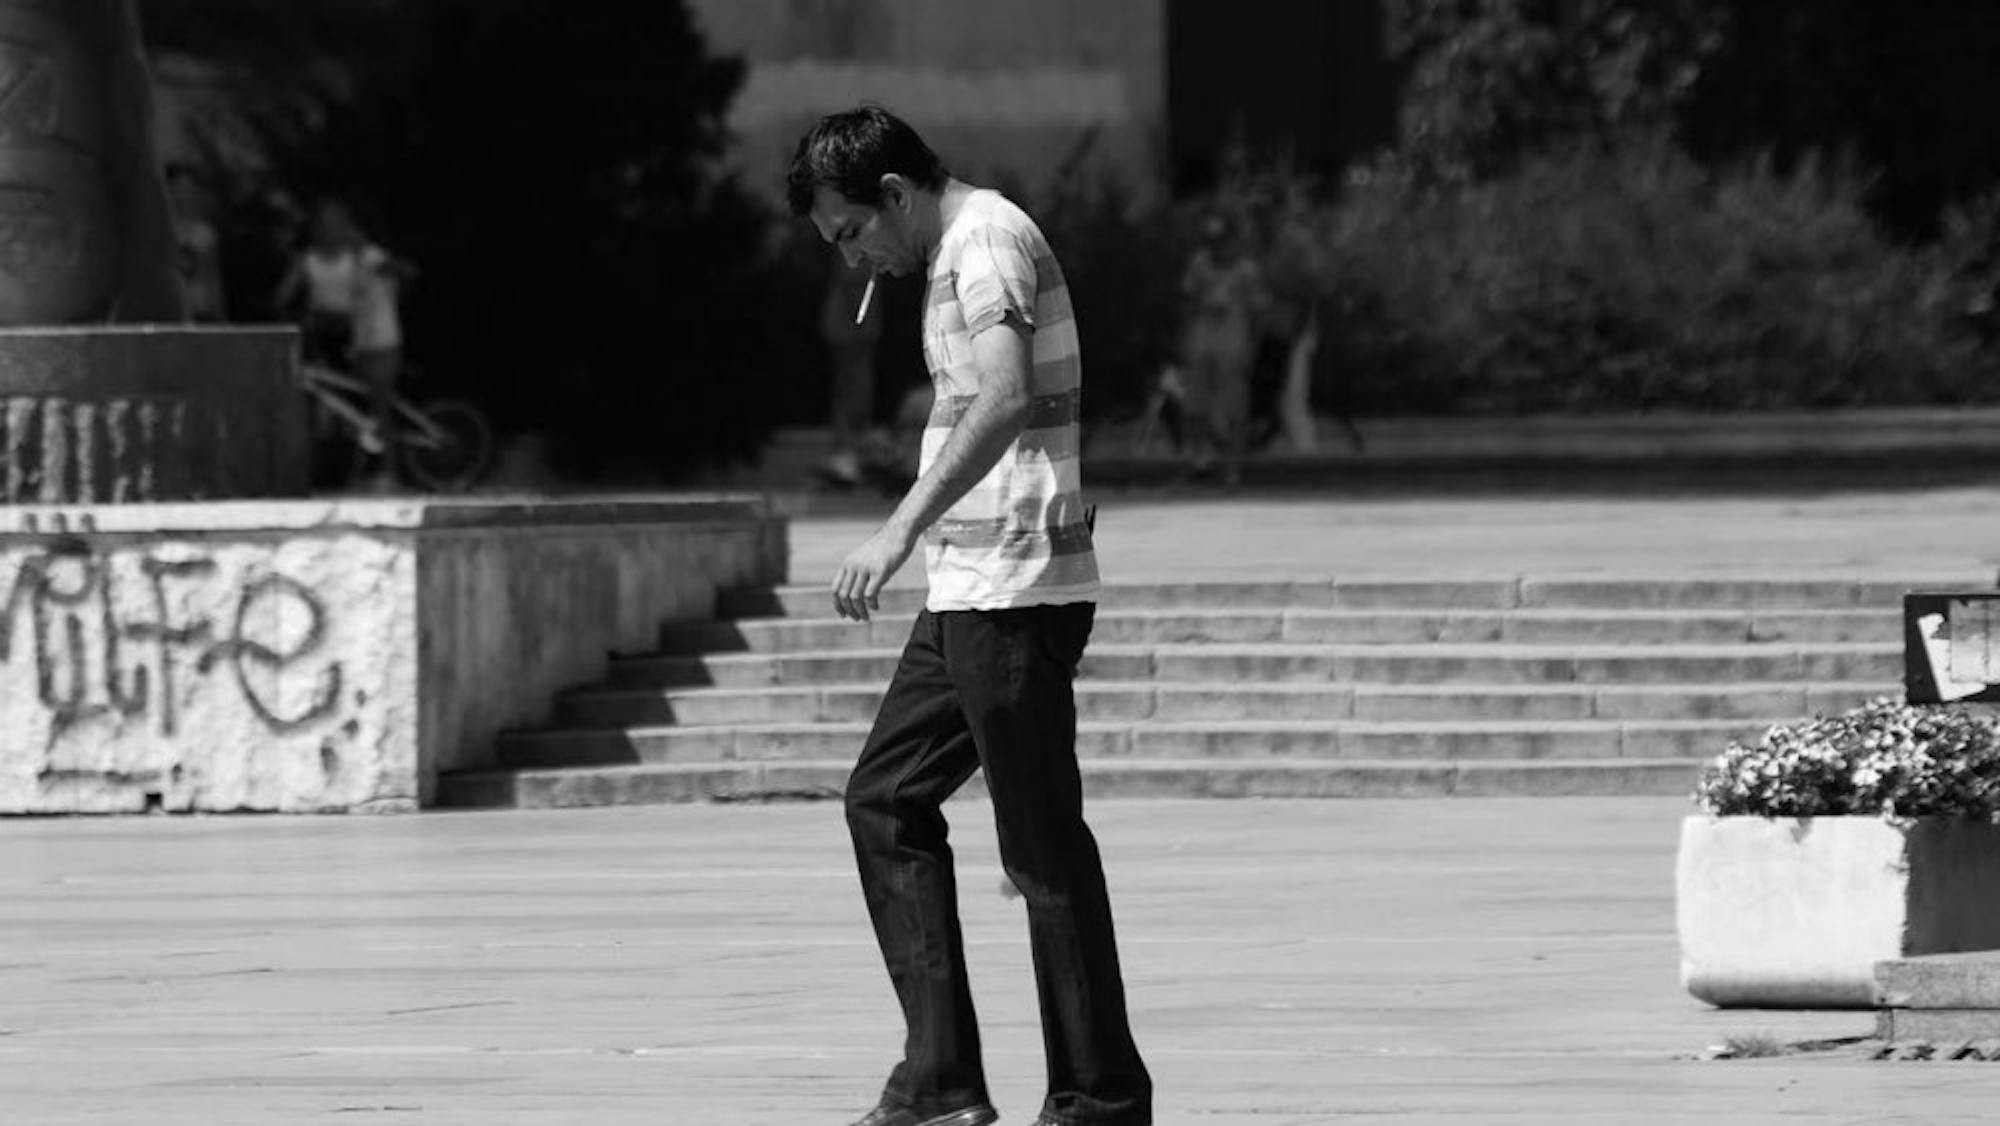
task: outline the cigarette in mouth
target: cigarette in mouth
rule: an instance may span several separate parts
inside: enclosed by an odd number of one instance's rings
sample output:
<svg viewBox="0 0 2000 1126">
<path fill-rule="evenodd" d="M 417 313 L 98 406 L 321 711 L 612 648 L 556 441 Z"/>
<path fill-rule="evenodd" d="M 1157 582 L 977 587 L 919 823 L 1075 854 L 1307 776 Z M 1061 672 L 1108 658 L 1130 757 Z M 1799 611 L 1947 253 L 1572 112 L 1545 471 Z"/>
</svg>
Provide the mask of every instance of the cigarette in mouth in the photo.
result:
<svg viewBox="0 0 2000 1126">
<path fill-rule="evenodd" d="M 871 271 L 854 323 L 858 326 L 864 322 L 874 295 L 877 275 Z"/>
</svg>

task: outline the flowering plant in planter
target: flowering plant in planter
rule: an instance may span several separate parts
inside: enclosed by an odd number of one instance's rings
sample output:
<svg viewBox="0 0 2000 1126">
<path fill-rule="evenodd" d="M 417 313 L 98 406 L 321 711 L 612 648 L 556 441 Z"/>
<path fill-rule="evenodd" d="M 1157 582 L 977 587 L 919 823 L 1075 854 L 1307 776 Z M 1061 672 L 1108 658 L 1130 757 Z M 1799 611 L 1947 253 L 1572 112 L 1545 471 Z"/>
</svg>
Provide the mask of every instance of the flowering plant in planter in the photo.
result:
<svg viewBox="0 0 2000 1126">
<path fill-rule="evenodd" d="M 1868 1008 L 1885 1001 L 1875 976 L 1881 962 L 1924 955 L 2000 948 L 2000 721 L 1971 706 L 1911 706 L 1886 697 L 1841 714 L 1775 726 L 1753 745 L 1734 743 L 1704 768 L 1695 797 L 1703 812 L 1684 817 L 1676 866 L 1676 915 L 1683 984 L 1698 998 L 1719 1006 Z"/>
<path fill-rule="evenodd" d="M 1941 817 L 2000 822 L 2000 722 L 1985 710 L 1962 706 L 1913 706 L 1885 696 L 1842 714 L 1771 727 L 1754 746 L 1734 742 L 1702 770 L 1695 798 L 1709 815 L 1790 818 L 1834 816 Z"/>
</svg>

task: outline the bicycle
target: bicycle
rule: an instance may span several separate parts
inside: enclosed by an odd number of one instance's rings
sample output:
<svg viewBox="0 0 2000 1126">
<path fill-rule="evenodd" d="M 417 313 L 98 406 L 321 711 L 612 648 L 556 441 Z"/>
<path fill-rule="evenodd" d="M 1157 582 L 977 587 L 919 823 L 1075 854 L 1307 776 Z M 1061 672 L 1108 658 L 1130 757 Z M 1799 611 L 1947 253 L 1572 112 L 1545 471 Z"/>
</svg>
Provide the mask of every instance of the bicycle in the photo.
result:
<svg viewBox="0 0 2000 1126">
<path fill-rule="evenodd" d="M 406 483 L 440 493 L 459 493 L 474 487 L 491 468 L 496 451 L 493 429 L 482 410 L 471 402 L 453 397 L 414 402 L 396 390 L 389 401 L 397 422 L 392 434 L 397 450 L 390 463 Z M 309 361 L 301 365 L 301 386 L 313 398 L 320 417 L 341 425 L 353 456 L 339 475 L 344 483 L 357 477 L 364 457 L 389 453 L 374 416 L 371 388 L 362 379 L 323 364 Z"/>
</svg>

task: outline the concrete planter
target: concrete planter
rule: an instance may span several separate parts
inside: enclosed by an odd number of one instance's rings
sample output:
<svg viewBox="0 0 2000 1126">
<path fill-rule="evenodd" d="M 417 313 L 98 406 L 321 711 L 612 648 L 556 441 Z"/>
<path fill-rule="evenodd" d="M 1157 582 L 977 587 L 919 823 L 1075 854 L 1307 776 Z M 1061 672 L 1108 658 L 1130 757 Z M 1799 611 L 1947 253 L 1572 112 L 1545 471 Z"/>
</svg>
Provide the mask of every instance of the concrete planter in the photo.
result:
<svg viewBox="0 0 2000 1126">
<path fill-rule="evenodd" d="M 1900 823 L 1874 817 L 1779 819 L 1693 816 L 1683 822 L 1677 865 L 1677 920 L 1684 985 L 1695 997 L 1721 1007 L 1869 1008 L 1877 1005 L 1876 962 L 1917 955 L 2000 948 L 2000 826 L 1954 819 L 1921 819 Z"/>
</svg>

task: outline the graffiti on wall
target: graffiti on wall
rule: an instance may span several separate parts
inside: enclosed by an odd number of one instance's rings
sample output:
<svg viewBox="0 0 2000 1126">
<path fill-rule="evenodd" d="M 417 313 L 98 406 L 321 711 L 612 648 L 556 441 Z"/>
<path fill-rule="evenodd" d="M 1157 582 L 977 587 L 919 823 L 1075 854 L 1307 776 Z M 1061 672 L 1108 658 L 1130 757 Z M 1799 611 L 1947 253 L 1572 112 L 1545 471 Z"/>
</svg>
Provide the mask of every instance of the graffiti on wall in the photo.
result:
<svg viewBox="0 0 2000 1126">
<path fill-rule="evenodd" d="M 146 717 L 165 735 L 175 735 L 184 677 L 221 682 L 272 732 L 288 735 L 330 718 L 342 686 L 343 666 L 323 653 L 330 621 L 325 601 L 312 587 L 275 571 L 259 570 L 228 578 L 215 558 L 197 551 L 102 551 L 80 536 L 56 536 L 20 557 L 10 576 L 0 561 L 0 667 L 32 668 L 35 698 L 47 713 L 56 736 L 98 719 Z M 310 674 L 312 687 L 307 693 L 279 693 L 271 686 L 282 675 L 286 684 Z M 214 615 L 187 610 L 191 606 L 218 607 Z"/>
</svg>

